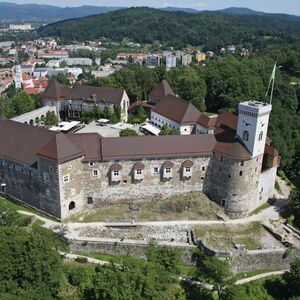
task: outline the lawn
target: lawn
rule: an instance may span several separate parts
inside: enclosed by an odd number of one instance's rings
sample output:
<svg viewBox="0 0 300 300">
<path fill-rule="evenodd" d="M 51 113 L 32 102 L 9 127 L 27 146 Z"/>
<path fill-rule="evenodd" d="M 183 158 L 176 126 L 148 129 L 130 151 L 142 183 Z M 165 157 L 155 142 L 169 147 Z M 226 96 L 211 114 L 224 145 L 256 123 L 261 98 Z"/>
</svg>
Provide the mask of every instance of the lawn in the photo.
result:
<svg viewBox="0 0 300 300">
<path fill-rule="evenodd" d="M 0 211 L 7 209 L 12 209 L 10 210 L 16 211 L 20 210 L 24 211 L 41 216 L 42 217 L 56 221 L 58 220 L 54 218 L 52 218 L 48 215 L 41 212 L 21 205 L 22 204 L 17 204 L 5 198 L 1 197 L 0 198 Z M 43 221 L 39 221 L 41 225 L 42 222 Z"/>
<path fill-rule="evenodd" d="M 241 244 L 245 246 L 249 250 L 255 250 L 259 248 L 263 247 L 262 241 L 263 237 L 268 234 L 258 221 L 253 223 L 241 225 L 227 225 L 223 224 L 217 225 L 204 225 L 194 227 L 197 238 L 203 241 L 206 245 L 215 249 L 229 250 L 233 248 L 235 244 Z"/>
<path fill-rule="evenodd" d="M 211 219 L 216 220 L 218 214 L 224 214 L 224 210 L 218 205 L 212 201 L 203 193 L 186 193 L 188 194 L 172 197 L 165 199 L 159 198 L 146 201 L 128 202 L 122 202 L 111 204 L 104 204 L 100 207 L 88 210 L 80 214 L 73 216 L 68 219 L 68 222 L 86 222 L 109 221 L 129 221 L 133 220 L 140 221 L 157 221 L 180 220 L 206 220 Z"/>
</svg>

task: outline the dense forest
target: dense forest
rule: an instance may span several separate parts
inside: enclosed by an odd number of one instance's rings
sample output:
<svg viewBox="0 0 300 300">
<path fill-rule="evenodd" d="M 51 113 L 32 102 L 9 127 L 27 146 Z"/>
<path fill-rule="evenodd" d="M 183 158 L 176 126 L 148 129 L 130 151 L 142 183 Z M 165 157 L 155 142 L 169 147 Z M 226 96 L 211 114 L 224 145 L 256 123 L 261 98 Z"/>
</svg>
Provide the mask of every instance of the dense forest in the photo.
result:
<svg viewBox="0 0 300 300">
<path fill-rule="evenodd" d="M 231 44 L 257 45 L 266 44 L 270 39 L 279 40 L 293 40 L 293 35 L 300 33 L 300 18 L 293 20 L 284 20 L 278 17 L 274 17 L 270 15 L 245 15 L 241 16 L 237 15 L 227 15 L 220 13 L 205 12 L 196 14 L 190 14 L 182 12 L 166 12 L 149 8 L 129 8 L 101 15 L 96 15 L 83 18 L 57 22 L 41 28 L 38 31 L 41 36 L 56 36 L 60 38 L 62 42 L 69 42 L 74 40 L 81 41 L 93 40 L 104 37 L 119 41 L 126 37 L 136 42 L 145 43 L 152 43 L 156 40 L 168 45 L 180 48 L 189 45 L 204 45 L 209 50 L 214 50 L 221 46 Z"/>
</svg>

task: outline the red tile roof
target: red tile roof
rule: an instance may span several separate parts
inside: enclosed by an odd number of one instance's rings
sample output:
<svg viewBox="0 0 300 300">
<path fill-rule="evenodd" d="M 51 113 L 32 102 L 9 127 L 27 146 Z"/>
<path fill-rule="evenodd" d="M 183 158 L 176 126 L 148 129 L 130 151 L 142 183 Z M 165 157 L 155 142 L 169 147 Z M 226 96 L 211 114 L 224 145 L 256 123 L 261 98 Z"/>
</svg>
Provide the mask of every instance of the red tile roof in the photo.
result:
<svg viewBox="0 0 300 300">
<path fill-rule="evenodd" d="M 49 141 L 38 153 L 38 155 L 45 157 L 45 158 L 57 161 L 58 163 L 62 163 L 79 157 L 83 156 L 84 154 L 83 150 L 75 143 L 72 140 L 69 136 L 62 133 L 56 133 Z"/>
<path fill-rule="evenodd" d="M 156 113 L 180 124 L 194 124 L 198 121 L 201 114 L 197 108 L 190 102 L 180 99 L 175 96 L 169 95 L 166 97 L 155 106 L 153 107 L 152 111 Z"/>
<path fill-rule="evenodd" d="M 167 80 L 162 80 L 154 90 L 150 93 L 149 97 L 153 97 L 156 98 L 161 99 L 167 96 L 167 95 L 171 95 L 175 96 L 175 94 L 169 84 Z"/>
<path fill-rule="evenodd" d="M 57 99 L 55 100 L 64 99 L 85 99 L 85 101 L 99 102 L 110 103 L 116 105 L 120 105 L 121 101 L 122 101 L 125 90 L 123 89 L 108 88 L 88 86 L 81 86 L 73 88 L 69 88 L 61 86 L 56 80 L 51 80 L 43 95 L 43 99 Z"/>
</svg>

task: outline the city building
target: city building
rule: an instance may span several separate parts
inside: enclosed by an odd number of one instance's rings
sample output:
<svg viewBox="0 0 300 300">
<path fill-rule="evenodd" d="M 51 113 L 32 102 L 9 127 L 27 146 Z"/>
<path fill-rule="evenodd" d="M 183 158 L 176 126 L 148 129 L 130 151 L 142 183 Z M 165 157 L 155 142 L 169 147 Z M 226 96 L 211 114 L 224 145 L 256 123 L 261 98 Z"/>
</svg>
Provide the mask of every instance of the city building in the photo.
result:
<svg viewBox="0 0 300 300">
<path fill-rule="evenodd" d="M 166 55 L 166 69 L 169 70 L 172 68 L 175 68 L 176 66 L 177 61 L 176 60 L 176 56 L 172 55 L 168 55 L 167 57 Z"/>
<path fill-rule="evenodd" d="M 55 107 L 58 116 L 62 112 L 67 111 L 69 118 L 80 118 L 82 112 L 94 112 L 96 105 L 100 111 L 103 111 L 106 106 L 112 111 L 117 107 L 119 107 L 121 111 L 121 120 L 126 123 L 128 119 L 128 108 L 130 104 L 128 96 L 124 89 L 104 88 L 100 87 L 82 86 L 71 88 L 64 87 L 55 80 L 52 80 L 43 94 L 42 97 L 43 106 Z"/>
</svg>

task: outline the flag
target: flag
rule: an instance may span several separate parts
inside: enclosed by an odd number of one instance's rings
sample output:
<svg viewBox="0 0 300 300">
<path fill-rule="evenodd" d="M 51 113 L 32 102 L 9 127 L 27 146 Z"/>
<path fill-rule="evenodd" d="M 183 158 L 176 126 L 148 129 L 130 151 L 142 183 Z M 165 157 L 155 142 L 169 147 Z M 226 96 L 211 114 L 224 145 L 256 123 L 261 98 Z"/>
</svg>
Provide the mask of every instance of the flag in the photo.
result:
<svg viewBox="0 0 300 300">
<path fill-rule="evenodd" d="M 276 70 L 276 68 L 277 62 L 275 62 L 271 76 L 269 82 L 268 88 L 266 92 L 265 97 L 267 96 L 271 85 L 272 82 L 274 87 L 274 85 Z M 273 92 L 273 89 L 272 90 Z M 271 95 L 272 97 L 272 94 Z"/>
</svg>

